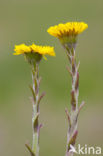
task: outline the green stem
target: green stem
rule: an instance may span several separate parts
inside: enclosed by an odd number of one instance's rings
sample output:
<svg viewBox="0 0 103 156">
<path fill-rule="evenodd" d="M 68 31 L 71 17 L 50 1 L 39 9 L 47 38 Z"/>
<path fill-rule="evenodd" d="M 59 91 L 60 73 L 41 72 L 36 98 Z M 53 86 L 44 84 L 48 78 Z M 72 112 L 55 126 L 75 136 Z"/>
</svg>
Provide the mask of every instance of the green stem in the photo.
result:
<svg viewBox="0 0 103 156">
<path fill-rule="evenodd" d="M 38 117 L 39 119 L 39 106 L 38 102 L 39 98 L 39 73 L 38 64 L 35 64 L 37 65 L 33 67 L 32 72 L 33 87 L 33 111 L 32 122 L 33 136 L 32 150 L 35 155 L 35 156 L 39 156 L 39 132 L 40 130 L 39 121 Z"/>
<path fill-rule="evenodd" d="M 70 117 L 67 118 L 69 119 L 68 122 L 69 123 L 67 135 L 67 141 L 66 152 L 66 156 L 73 156 L 74 154 L 75 153 L 71 152 L 71 146 L 75 146 L 75 144 L 78 132 L 77 128 L 78 122 L 77 120 L 78 116 L 78 103 L 79 87 L 79 74 L 78 69 L 76 64 L 75 51 L 73 47 L 69 49 L 68 52 L 70 65 L 70 69 L 67 71 L 69 71 L 71 76 L 72 76 L 72 83 L 71 98 L 71 110 L 70 114 L 68 113 L 66 114 Z"/>
<path fill-rule="evenodd" d="M 40 133 L 40 129 L 42 126 L 42 124 L 39 124 L 39 107 L 41 100 L 45 95 L 44 91 L 39 98 L 39 89 L 41 78 L 39 78 L 39 68 L 38 64 L 39 65 L 37 61 L 35 64 L 35 61 L 32 65 L 31 63 L 32 67 L 32 74 L 33 88 L 31 85 L 30 87 L 33 97 L 32 102 L 33 100 L 33 108 L 32 123 L 33 137 L 32 146 L 32 150 L 31 147 L 27 144 L 25 144 L 31 155 L 32 156 L 39 156 L 39 141 Z"/>
</svg>

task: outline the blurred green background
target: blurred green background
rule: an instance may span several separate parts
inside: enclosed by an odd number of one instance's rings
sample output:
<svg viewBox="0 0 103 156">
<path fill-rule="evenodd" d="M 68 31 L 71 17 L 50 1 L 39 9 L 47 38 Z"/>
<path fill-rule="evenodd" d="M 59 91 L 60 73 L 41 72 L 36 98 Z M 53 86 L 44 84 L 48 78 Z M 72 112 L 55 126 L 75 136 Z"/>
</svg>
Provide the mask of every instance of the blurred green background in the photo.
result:
<svg viewBox="0 0 103 156">
<path fill-rule="evenodd" d="M 86 100 L 86 104 L 79 117 L 79 133 L 77 142 L 82 145 L 87 144 L 93 146 L 102 146 L 103 142 L 103 70 L 103 0 L 56 0 L 0 0 L 0 156 L 30 156 L 24 145 L 28 141 L 31 145 L 32 139 L 32 128 L 31 124 L 32 110 L 32 105 L 29 99 L 31 93 L 28 86 L 32 83 L 31 78 L 31 72 L 29 66 L 22 56 L 14 56 L 12 55 L 15 44 L 19 44 L 23 43 L 30 44 L 34 43 L 44 45 L 50 45 L 55 47 L 56 54 L 56 58 L 48 57 L 48 61 L 42 60 L 40 66 L 40 75 L 42 76 L 41 91 L 45 91 L 46 95 L 41 104 L 41 117 L 40 121 L 45 125 L 41 130 L 40 143 L 40 156 L 50 156 L 62 156 L 65 154 L 67 123 L 65 112 L 65 107 L 70 107 L 70 98 L 71 80 L 66 69 L 66 65 L 68 65 L 68 61 L 64 50 L 57 39 L 49 35 L 46 31 L 48 27 L 62 22 L 75 21 L 83 21 L 89 24 L 89 28 L 84 33 L 79 36 L 78 41 L 78 45 L 76 50 L 78 59 L 81 62 L 80 67 L 80 89 L 79 104 L 82 100 Z"/>
</svg>

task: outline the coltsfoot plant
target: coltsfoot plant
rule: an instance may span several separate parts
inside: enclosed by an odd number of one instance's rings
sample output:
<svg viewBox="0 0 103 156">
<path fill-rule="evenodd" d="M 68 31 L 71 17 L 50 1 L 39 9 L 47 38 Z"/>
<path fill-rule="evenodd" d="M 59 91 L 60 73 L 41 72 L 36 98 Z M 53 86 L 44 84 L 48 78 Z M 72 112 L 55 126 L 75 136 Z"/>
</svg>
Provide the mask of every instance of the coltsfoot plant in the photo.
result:
<svg viewBox="0 0 103 156">
<path fill-rule="evenodd" d="M 32 98 L 33 103 L 33 107 L 32 124 L 33 136 L 32 149 L 27 143 L 26 146 L 29 151 L 31 155 L 32 156 L 39 156 L 39 141 L 40 129 L 42 126 L 42 124 L 39 124 L 39 118 L 40 112 L 39 107 L 41 99 L 44 97 L 45 93 L 41 93 L 43 94 L 40 96 L 39 95 L 39 90 L 41 78 L 39 78 L 39 64 L 41 60 L 44 56 L 45 59 L 45 55 L 55 56 L 54 47 L 44 46 L 38 46 L 34 44 L 28 46 L 24 44 L 20 44 L 22 45 L 16 45 L 14 51 L 15 51 L 14 55 L 24 55 L 25 59 L 27 60 L 31 67 L 32 75 L 33 86 L 30 86 L 31 92 L 32 92 L 33 100 Z"/>
<path fill-rule="evenodd" d="M 80 112 L 80 111 L 84 105 L 84 100 L 79 106 L 78 102 L 79 90 L 79 73 L 78 68 L 79 70 L 80 61 L 78 64 L 77 62 L 75 49 L 76 49 L 78 35 L 88 28 L 87 24 L 83 22 L 69 22 L 67 23 L 58 25 L 50 27 L 47 31 L 51 36 L 57 37 L 66 51 L 67 56 L 69 61 L 69 65 L 67 69 L 70 74 L 72 79 L 71 100 L 71 110 L 65 109 L 68 121 L 67 141 L 66 148 L 66 152 L 65 156 L 73 156 L 73 153 L 72 149 L 75 145 L 78 133 L 78 116 Z M 45 94 L 43 93 L 40 97 L 39 94 L 40 81 L 39 74 L 39 64 L 41 60 L 44 56 L 45 59 L 45 55 L 55 56 L 54 47 L 44 46 L 38 46 L 34 44 L 28 46 L 24 44 L 20 44 L 22 45 L 16 45 L 14 51 L 15 51 L 14 55 L 18 55 L 23 54 L 26 59 L 30 65 L 31 67 L 32 74 L 33 86 L 30 86 L 33 98 L 33 111 L 32 122 L 33 136 L 32 149 L 27 143 L 26 146 L 32 156 L 39 156 L 39 137 L 40 129 L 42 126 L 42 124 L 39 124 L 39 114 L 40 116 L 39 105 L 41 100 Z"/>
<path fill-rule="evenodd" d="M 67 67 L 67 69 L 71 76 L 72 80 L 71 98 L 71 109 L 70 114 L 67 108 L 66 111 L 65 109 L 68 120 L 68 124 L 67 139 L 66 152 L 66 156 L 73 156 L 72 147 L 76 146 L 75 145 L 76 140 L 78 132 L 78 127 L 77 129 L 78 123 L 78 116 L 81 109 L 84 105 L 84 103 L 83 101 L 79 107 L 78 105 L 79 87 L 79 72 L 78 72 L 80 61 L 78 64 L 76 61 L 76 55 L 75 48 L 76 50 L 77 40 L 78 34 L 82 33 L 84 30 L 88 28 L 88 26 L 86 23 L 82 22 L 68 22 L 68 23 L 56 25 L 51 27 L 47 30 L 48 33 L 53 36 L 58 38 L 64 48 L 65 50 L 66 48 L 66 52 L 69 62 L 70 66 Z"/>
</svg>

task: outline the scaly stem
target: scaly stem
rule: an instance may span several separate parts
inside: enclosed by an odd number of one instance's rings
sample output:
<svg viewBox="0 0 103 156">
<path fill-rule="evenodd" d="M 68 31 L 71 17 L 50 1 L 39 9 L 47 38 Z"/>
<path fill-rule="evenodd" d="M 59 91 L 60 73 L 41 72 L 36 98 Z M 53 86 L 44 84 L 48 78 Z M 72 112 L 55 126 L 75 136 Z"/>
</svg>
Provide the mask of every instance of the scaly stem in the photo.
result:
<svg viewBox="0 0 103 156">
<path fill-rule="evenodd" d="M 34 91 L 33 98 L 33 111 L 32 122 L 33 136 L 32 151 L 34 152 L 35 156 L 39 156 L 39 131 L 40 129 L 38 117 L 39 117 L 39 102 L 38 104 L 39 96 L 39 76 L 38 71 L 39 73 L 38 68 L 38 64 L 36 64 L 36 66 L 32 69 L 32 73 L 33 87 L 33 93 Z"/>
<path fill-rule="evenodd" d="M 76 140 L 78 132 L 77 127 L 78 123 L 77 119 L 78 121 L 78 103 L 79 87 L 79 78 L 78 65 L 76 63 L 75 48 L 72 46 L 68 48 L 66 46 L 67 54 L 69 59 L 70 65 L 70 69 L 69 67 L 67 68 L 72 78 L 72 83 L 71 98 L 71 110 L 70 115 L 67 109 L 66 112 L 68 118 L 68 122 L 69 126 L 68 125 L 67 139 L 66 154 L 66 156 L 73 156 L 72 147 L 76 146 L 75 145 Z"/>
<path fill-rule="evenodd" d="M 42 93 L 40 97 L 39 96 L 39 90 L 40 82 L 41 78 L 39 78 L 39 70 L 38 63 L 37 63 L 33 65 L 32 66 L 32 74 L 33 88 L 31 85 L 30 88 L 32 92 L 33 98 L 32 102 L 33 100 L 33 110 L 32 121 L 32 125 L 33 135 L 32 150 L 28 144 L 26 144 L 26 146 L 29 151 L 31 155 L 32 156 L 39 156 L 39 143 L 40 129 L 42 126 L 42 124 L 39 124 L 39 113 L 40 115 L 39 109 L 39 105 L 42 98 L 44 97 L 45 93 Z"/>
</svg>

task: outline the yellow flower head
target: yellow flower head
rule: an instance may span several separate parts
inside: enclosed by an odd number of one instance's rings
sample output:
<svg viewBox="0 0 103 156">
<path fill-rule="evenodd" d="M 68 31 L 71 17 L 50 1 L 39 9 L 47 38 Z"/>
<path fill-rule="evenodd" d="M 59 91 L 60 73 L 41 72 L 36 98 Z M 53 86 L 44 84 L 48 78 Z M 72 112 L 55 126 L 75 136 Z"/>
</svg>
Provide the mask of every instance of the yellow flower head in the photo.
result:
<svg viewBox="0 0 103 156">
<path fill-rule="evenodd" d="M 15 51 L 14 55 L 20 55 L 20 54 L 24 55 L 24 56 L 28 62 L 32 65 L 36 64 L 34 63 L 39 63 L 43 56 L 46 60 L 45 54 L 46 55 L 55 56 L 54 47 L 46 46 L 40 46 L 33 44 L 28 46 L 24 44 L 20 44 L 22 45 L 15 45 L 15 47 L 14 51 Z"/>
<path fill-rule="evenodd" d="M 82 22 L 68 22 L 68 23 L 56 25 L 51 27 L 47 30 L 48 33 L 53 36 L 59 38 L 62 44 L 69 43 L 76 43 L 77 37 L 77 35 L 81 33 L 86 29 L 88 28 L 88 25 L 86 23 Z"/>
<path fill-rule="evenodd" d="M 37 53 L 41 55 L 46 55 L 55 56 L 54 47 L 46 46 L 40 46 L 33 44 L 29 46 L 25 45 L 26 44 L 22 44 L 20 45 L 15 45 L 15 47 L 14 51 L 15 51 L 14 55 L 17 55 L 31 53 Z"/>
<path fill-rule="evenodd" d="M 88 28 L 88 25 L 86 23 L 82 22 L 67 22 L 69 23 L 61 24 L 54 26 L 50 27 L 47 31 L 49 34 L 58 38 L 62 38 L 64 36 L 72 36 L 70 35 L 76 36 L 81 33 L 86 29 Z"/>
</svg>

